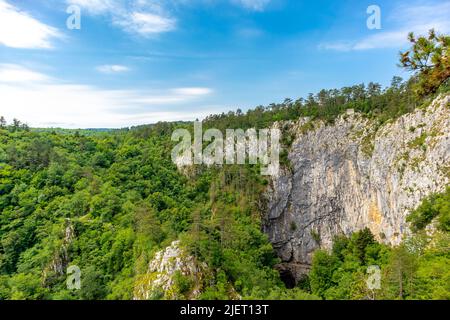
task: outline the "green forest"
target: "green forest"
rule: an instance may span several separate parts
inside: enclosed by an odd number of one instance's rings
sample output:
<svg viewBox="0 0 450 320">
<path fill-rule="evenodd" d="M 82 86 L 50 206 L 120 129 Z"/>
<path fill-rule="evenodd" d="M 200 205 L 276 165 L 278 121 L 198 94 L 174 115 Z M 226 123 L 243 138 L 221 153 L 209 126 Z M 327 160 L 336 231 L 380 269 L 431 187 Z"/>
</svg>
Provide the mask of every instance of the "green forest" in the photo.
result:
<svg viewBox="0 0 450 320">
<path fill-rule="evenodd" d="M 413 232 L 401 245 L 393 247 L 377 242 L 368 228 L 348 236 L 340 235 L 336 237 L 331 251 L 317 250 L 314 255 L 310 274 L 294 288 L 287 289 L 274 267 L 279 260 L 261 227 L 265 204 L 261 196 L 269 181 L 261 175 L 258 165 L 212 167 L 196 166 L 186 175 L 180 172 L 170 158 L 172 147 L 171 134 L 176 129 L 193 127 L 187 122 L 167 122 L 118 130 L 75 130 L 30 128 L 16 119 L 10 124 L 1 116 L 0 123 L 0 299 L 132 299 L 135 285 L 144 274 L 154 254 L 179 239 L 184 247 L 199 261 L 206 263 L 210 272 L 208 281 L 202 284 L 200 299 L 292 299 L 450 299 L 450 186 L 444 192 L 429 196 L 407 217 Z M 329 123 L 350 108 L 382 124 L 429 103 L 438 95 L 449 92 L 448 37 L 431 35 L 415 39 L 411 34 L 412 50 L 401 54 L 401 64 L 415 73 L 406 82 L 396 76 L 387 88 L 375 83 L 322 91 L 294 101 L 287 99 L 282 103 L 256 107 L 246 112 L 238 111 L 208 117 L 203 123 L 206 128 L 265 128 L 276 121 L 291 120 L 306 116 Z M 80 290 L 69 290 L 66 285 L 66 267 L 76 264 L 82 271 L 83 285 Z M 381 267 L 381 289 L 369 290 L 366 284 L 367 268 L 370 264 Z M 177 275 L 175 295 L 181 299 L 188 298 L 193 279 Z M 293 138 L 283 135 L 282 165 L 288 165 L 286 155 Z M 423 54 L 434 56 L 429 65 L 418 64 Z M 426 227 L 435 222 L 437 230 L 431 235 L 426 232 Z M 165 299 L 163 293 L 152 298 Z"/>
</svg>

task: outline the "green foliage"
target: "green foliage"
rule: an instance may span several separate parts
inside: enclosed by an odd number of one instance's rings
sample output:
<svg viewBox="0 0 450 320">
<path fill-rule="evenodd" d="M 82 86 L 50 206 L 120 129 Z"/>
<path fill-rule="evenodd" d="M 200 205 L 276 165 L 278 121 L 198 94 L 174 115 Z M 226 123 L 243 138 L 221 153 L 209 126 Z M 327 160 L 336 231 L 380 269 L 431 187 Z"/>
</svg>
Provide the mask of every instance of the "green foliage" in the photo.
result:
<svg viewBox="0 0 450 320">
<path fill-rule="evenodd" d="M 435 92 L 443 84 L 447 81 L 450 76 L 450 37 L 445 35 L 438 35 L 432 28 L 427 36 L 421 36 L 417 37 L 411 32 L 408 37 L 412 48 L 400 54 L 400 65 L 406 69 L 416 73 L 416 82 L 413 88 L 417 94 L 422 96 Z"/>
<path fill-rule="evenodd" d="M 194 285 L 194 281 L 190 278 L 184 275 L 179 271 L 176 271 L 173 277 L 174 285 L 178 293 L 187 298 L 187 296 L 186 296 L 193 287 Z"/>
<path fill-rule="evenodd" d="M 107 290 L 104 281 L 105 281 L 104 276 L 98 271 L 97 271 L 95 267 L 90 266 L 85 269 L 82 280 L 82 284 L 80 292 L 80 297 L 85 300 L 99 300 L 104 298 L 107 292 Z"/>
<path fill-rule="evenodd" d="M 438 227 L 443 231 L 450 232 L 450 187 L 447 187 L 443 193 L 437 194 L 433 194 L 426 198 L 416 210 L 412 211 L 410 215 L 407 217 L 407 221 L 411 223 L 411 228 L 415 231 L 422 230 L 428 225 L 437 217 L 438 223 Z"/>
<path fill-rule="evenodd" d="M 13 300 L 29 300 L 44 299 L 46 294 L 45 288 L 42 288 L 41 283 L 39 276 L 32 274 L 28 274 L 20 273 L 12 277 L 9 281 L 9 285 L 11 289 L 10 294 L 10 298 Z"/>
<path fill-rule="evenodd" d="M 419 258 L 415 272 L 412 294 L 412 299 L 429 299 L 450 300 L 450 267 L 449 269 L 450 257 L 449 251 L 450 245 L 449 234 L 436 234 L 431 240 L 434 246 L 431 248 L 427 248 Z"/>
<path fill-rule="evenodd" d="M 367 248 L 368 250 L 369 246 L 375 243 L 374 237 L 370 230 L 371 229 L 366 228 L 361 231 L 353 234 L 352 238 L 349 244 L 350 244 L 349 248 L 353 248 L 353 251 L 354 255 L 358 258 L 361 264 L 364 265 L 366 261 L 366 254 L 368 253 Z"/>
<path fill-rule="evenodd" d="M 389 248 L 377 243 L 369 229 L 366 229 L 356 232 L 350 237 L 343 235 L 339 235 L 334 238 L 331 252 L 321 250 L 317 250 L 314 254 L 309 279 L 312 293 L 326 299 L 355 299 L 368 298 L 369 293 L 365 284 L 367 267 L 370 265 L 384 265 L 386 262 L 386 252 Z"/>
<path fill-rule="evenodd" d="M 418 257 L 404 245 L 400 245 L 392 250 L 388 265 L 385 266 L 384 287 L 385 287 L 383 292 L 384 298 L 393 299 L 402 299 L 410 297 L 413 297 L 414 280 L 418 265 Z"/>
<path fill-rule="evenodd" d="M 131 299 L 137 272 L 144 272 L 154 252 L 168 241 L 176 239 L 176 229 L 185 230 L 190 221 L 189 211 L 193 204 L 192 192 L 184 177 L 179 174 L 170 159 L 170 136 L 138 138 L 140 131 L 85 132 L 33 130 L 29 131 L 19 127 L 11 130 L 0 129 L 0 299 L 24 298 L 82 299 Z M 83 286 L 80 291 L 68 291 L 65 285 L 66 269 L 69 265 L 77 265 L 81 269 Z M 65 239 L 66 220 L 74 229 L 71 239 Z"/>
<path fill-rule="evenodd" d="M 286 290 L 273 266 L 277 263 L 272 247 L 269 243 L 266 235 L 261 232 L 258 204 L 259 202 L 258 191 L 264 187 L 256 168 L 250 166 L 243 168 L 234 166 L 220 170 L 210 170 L 204 173 L 210 182 L 208 201 L 204 206 L 195 210 L 192 227 L 182 239 L 195 257 L 205 262 L 216 271 L 216 282 L 210 291 L 207 287 L 201 298 L 219 299 L 225 296 L 232 298 L 238 295 L 248 298 L 254 298 L 258 295 L 267 295 L 273 288 L 278 287 L 282 290 Z M 203 182 L 204 177 L 199 179 L 199 183 Z"/>
<path fill-rule="evenodd" d="M 260 195 L 268 182 L 260 176 L 258 166 L 236 166 L 226 169 L 202 169 L 190 180 L 179 173 L 169 157 L 173 144 L 170 140 L 171 131 L 184 124 L 159 124 L 121 131 L 100 132 L 0 129 L 0 146 L 2 161 L 0 167 L 0 299 L 132 299 L 136 281 L 147 272 L 148 265 L 155 253 L 180 237 L 196 258 L 207 263 L 212 272 L 212 277 L 202 289 L 202 298 L 211 299 L 233 298 L 302 297 L 299 288 L 295 293 L 287 290 L 273 267 L 278 261 L 266 236 L 261 232 Z M 76 264 L 81 270 L 81 290 L 66 289 L 66 267 Z M 180 275 L 175 275 L 177 296 L 187 297 L 194 284 L 192 280 Z M 152 298 L 160 298 L 165 295 L 156 295 Z M 67 234 L 68 227 L 72 235 Z"/>
<path fill-rule="evenodd" d="M 314 253 L 314 257 L 312 263 L 312 267 L 309 275 L 310 281 L 311 289 L 313 293 L 321 297 L 325 297 L 326 292 L 332 285 L 332 281 L 333 275 L 336 270 L 338 266 L 338 262 L 333 255 L 329 255 L 326 251 L 319 250 Z"/>
</svg>

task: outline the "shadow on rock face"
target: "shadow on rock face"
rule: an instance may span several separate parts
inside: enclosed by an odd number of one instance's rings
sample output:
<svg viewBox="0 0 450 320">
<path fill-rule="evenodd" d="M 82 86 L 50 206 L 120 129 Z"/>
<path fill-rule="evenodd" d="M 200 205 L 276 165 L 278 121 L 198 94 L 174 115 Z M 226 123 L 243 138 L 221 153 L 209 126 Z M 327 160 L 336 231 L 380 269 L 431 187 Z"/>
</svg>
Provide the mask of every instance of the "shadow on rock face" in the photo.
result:
<svg viewBox="0 0 450 320">
<path fill-rule="evenodd" d="M 280 270 L 280 277 L 283 282 L 288 289 L 293 289 L 296 285 L 296 280 L 294 276 L 290 270 Z"/>
<path fill-rule="evenodd" d="M 307 278 L 309 272 L 310 266 L 305 264 L 291 263 L 281 263 L 277 265 L 276 264 L 275 269 L 280 273 L 280 278 L 288 289 L 292 289 L 296 287 L 300 282 L 304 281 L 305 277 Z"/>
</svg>

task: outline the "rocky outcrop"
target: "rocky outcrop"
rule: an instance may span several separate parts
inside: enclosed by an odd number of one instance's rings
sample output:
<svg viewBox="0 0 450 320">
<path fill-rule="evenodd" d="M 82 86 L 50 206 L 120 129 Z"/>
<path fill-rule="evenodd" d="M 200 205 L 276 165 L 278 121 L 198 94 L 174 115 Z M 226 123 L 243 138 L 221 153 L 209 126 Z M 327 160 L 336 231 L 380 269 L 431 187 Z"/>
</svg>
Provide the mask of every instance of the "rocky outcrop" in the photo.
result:
<svg viewBox="0 0 450 320">
<path fill-rule="evenodd" d="M 272 181 L 267 193 L 268 210 L 264 228 L 283 262 L 280 268 L 284 273 L 290 272 L 295 281 L 307 271 L 312 257 L 312 252 L 319 247 L 330 249 L 334 235 L 341 233 L 348 234 L 368 226 L 378 240 L 397 245 L 409 230 L 405 219 L 409 211 L 417 206 L 423 198 L 432 192 L 442 191 L 449 183 L 450 161 L 450 95 L 439 97 L 430 105 L 381 126 L 357 113 L 350 110 L 331 125 L 302 119 L 295 123 L 286 124 L 295 138 L 289 154 L 290 168 L 282 170 Z"/>
<path fill-rule="evenodd" d="M 171 300 L 176 299 L 196 299 L 200 295 L 203 284 L 208 276 L 208 268 L 206 264 L 198 261 L 192 256 L 186 253 L 184 249 L 180 246 L 180 241 L 174 241 L 170 246 L 163 250 L 156 253 L 153 259 L 150 261 L 147 273 L 138 277 L 135 285 L 134 294 L 134 300 L 167 299 Z"/>
<path fill-rule="evenodd" d="M 44 268 L 43 273 L 43 284 L 47 286 L 48 285 L 57 278 L 62 276 L 66 274 L 66 269 L 70 261 L 68 251 L 69 247 L 75 238 L 75 232 L 74 227 L 70 219 L 66 219 L 64 231 L 64 235 L 61 241 L 58 251 L 55 252 L 52 260 L 49 265 Z"/>
</svg>

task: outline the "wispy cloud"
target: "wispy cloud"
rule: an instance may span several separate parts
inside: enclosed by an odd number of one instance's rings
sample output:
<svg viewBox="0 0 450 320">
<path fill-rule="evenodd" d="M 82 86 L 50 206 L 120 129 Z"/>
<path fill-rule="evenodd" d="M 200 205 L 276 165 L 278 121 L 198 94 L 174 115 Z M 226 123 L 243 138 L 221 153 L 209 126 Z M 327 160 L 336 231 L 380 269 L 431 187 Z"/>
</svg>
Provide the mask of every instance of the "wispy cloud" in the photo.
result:
<svg viewBox="0 0 450 320">
<path fill-rule="evenodd" d="M 8 119 L 17 118 L 36 127 L 42 127 L 57 126 L 71 128 L 125 127 L 132 125 L 151 123 L 159 121 L 193 120 L 197 118 L 203 118 L 215 110 L 208 108 L 186 108 L 188 104 L 205 105 L 204 99 L 213 93 L 213 89 L 197 87 L 139 90 L 134 89 L 116 90 L 108 90 L 89 85 L 73 83 L 66 83 L 42 73 L 19 65 L 7 64 L 0 64 L 0 95 L 2 99 L 2 106 L 0 113 Z"/>
<path fill-rule="evenodd" d="M 263 11 L 270 2 L 272 0 L 232 0 L 232 3 L 239 5 L 247 9 L 257 11 Z"/>
<path fill-rule="evenodd" d="M 190 87 L 188 88 L 177 88 L 172 90 L 173 93 L 177 95 L 188 96 L 198 96 L 207 95 L 212 93 L 212 89 L 208 88 Z"/>
<path fill-rule="evenodd" d="M 164 17 L 153 13 L 131 12 L 133 13 L 128 14 L 126 19 L 119 18 L 115 18 L 114 24 L 121 26 L 125 30 L 131 33 L 136 33 L 143 36 L 147 36 L 171 31 L 175 29 L 176 23 L 176 19 Z"/>
<path fill-rule="evenodd" d="M 117 73 L 121 73 L 126 72 L 130 70 L 127 66 L 119 65 L 102 65 L 96 67 L 96 70 L 102 73 L 109 74 Z"/>
<path fill-rule="evenodd" d="M 177 19 L 170 14 L 171 9 L 177 8 L 181 5 L 194 4 L 214 3 L 214 1 L 208 0 L 187 0 L 165 1 L 133 0 L 66 0 L 67 4 L 72 4 L 80 6 L 88 14 L 108 17 L 112 25 L 122 28 L 126 32 L 139 35 L 144 37 L 148 37 L 162 33 L 169 32 L 175 30 L 177 26 Z M 222 0 L 241 7 L 251 11 L 263 11 L 272 0 Z"/>
<path fill-rule="evenodd" d="M 118 10 L 120 8 L 119 3 L 118 1 L 112 0 L 68 0 L 68 3 L 71 4 L 77 5 L 88 11 L 89 13 L 94 14 L 102 14 L 106 12 Z"/>
<path fill-rule="evenodd" d="M 4 0 L 0 0 L 0 44 L 13 48 L 36 49 L 47 49 L 52 48 L 52 40 L 55 38 L 62 37 L 62 34 L 55 28 L 41 22 L 27 13 L 20 10 Z"/>
<path fill-rule="evenodd" d="M 450 32 L 450 1 L 443 3 L 434 3 L 404 6 L 399 6 L 387 17 L 387 21 L 391 22 L 394 27 L 379 31 L 373 31 L 374 34 L 355 40 L 343 40 L 321 43 L 319 46 L 320 49 L 340 51 L 364 50 L 386 48 L 400 48 L 407 43 L 407 33 L 412 32 L 419 34 L 425 34 L 429 29 L 433 28 L 440 32 L 445 33 Z"/>
<path fill-rule="evenodd" d="M 20 83 L 45 82 L 49 80 L 49 77 L 41 73 L 37 72 L 31 70 L 18 65 L 12 64 L 0 64 L 0 83 Z"/>
<path fill-rule="evenodd" d="M 176 19 L 170 16 L 165 11 L 163 7 L 154 2 L 142 0 L 123 1 L 111 0 L 66 0 L 70 4 L 74 4 L 87 11 L 88 14 L 95 15 L 102 15 L 106 16 L 110 19 L 112 24 L 121 28 L 126 32 L 135 34 L 146 37 L 174 30 L 176 27 Z"/>
</svg>

